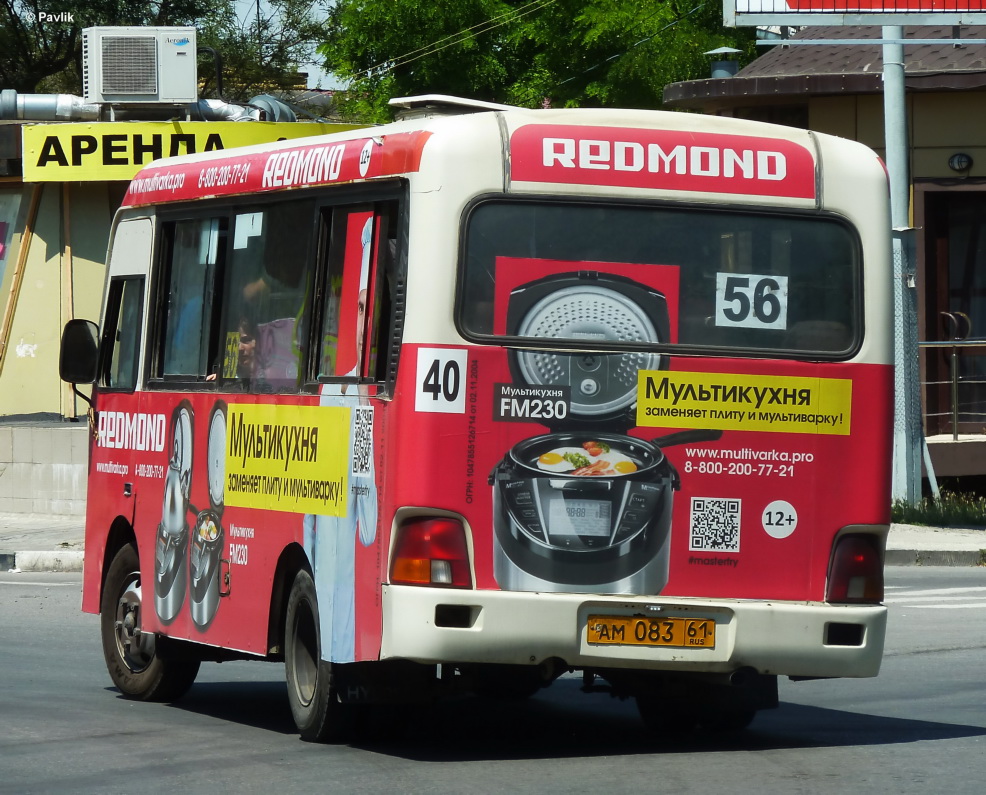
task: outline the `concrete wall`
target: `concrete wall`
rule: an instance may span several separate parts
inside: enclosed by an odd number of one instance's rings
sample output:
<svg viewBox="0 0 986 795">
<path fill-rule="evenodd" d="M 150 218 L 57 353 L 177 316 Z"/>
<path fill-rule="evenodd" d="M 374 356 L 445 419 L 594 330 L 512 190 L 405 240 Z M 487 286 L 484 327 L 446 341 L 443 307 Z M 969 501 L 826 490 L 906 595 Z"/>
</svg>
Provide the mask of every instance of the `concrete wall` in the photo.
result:
<svg viewBox="0 0 986 795">
<path fill-rule="evenodd" d="M 0 424 L 0 512 L 29 513 L 55 515 L 85 515 L 89 434 L 87 422 L 76 423 Z"/>
</svg>

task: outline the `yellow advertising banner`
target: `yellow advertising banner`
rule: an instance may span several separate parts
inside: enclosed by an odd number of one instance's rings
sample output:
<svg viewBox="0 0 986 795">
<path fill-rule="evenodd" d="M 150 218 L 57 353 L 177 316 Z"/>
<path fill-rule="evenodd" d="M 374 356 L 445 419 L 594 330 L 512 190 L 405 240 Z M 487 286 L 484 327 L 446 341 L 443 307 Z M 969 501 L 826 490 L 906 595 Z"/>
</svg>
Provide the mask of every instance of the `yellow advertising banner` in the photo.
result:
<svg viewBox="0 0 986 795">
<path fill-rule="evenodd" d="M 852 382 L 848 379 L 686 372 L 640 371 L 638 381 L 637 424 L 648 427 L 669 427 L 840 435 L 849 435 L 851 430 Z"/>
<path fill-rule="evenodd" d="M 304 122 L 174 122 L 106 122 L 29 124 L 22 127 L 23 178 L 25 182 L 46 182 L 130 180 L 145 164 L 166 157 L 219 150 L 284 139 L 302 138 L 361 128 L 357 125 Z"/>
<path fill-rule="evenodd" d="M 225 481 L 225 505 L 341 517 L 347 514 L 347 494 L 350 465 L 350 407 L 232 404 L 228 408 L 228 420 Z"/>
</svg>

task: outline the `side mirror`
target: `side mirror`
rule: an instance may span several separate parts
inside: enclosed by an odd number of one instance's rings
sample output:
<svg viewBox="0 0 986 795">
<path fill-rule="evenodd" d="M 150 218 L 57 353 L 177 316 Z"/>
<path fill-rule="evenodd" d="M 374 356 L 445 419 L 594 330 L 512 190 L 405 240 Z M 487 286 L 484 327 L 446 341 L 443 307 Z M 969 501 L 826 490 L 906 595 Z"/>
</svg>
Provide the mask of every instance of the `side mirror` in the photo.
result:
<svg viewBox="0 0 986 795">
<path fill-rule="evenodd" d="M 89 320 L 74 319 L 67 322 L 62 334 L 59 364 L 59 373 L 62 380 L 74 384 L 91 384 L 96 380 L 98 360 L 98 326 Z"/>
</svg>

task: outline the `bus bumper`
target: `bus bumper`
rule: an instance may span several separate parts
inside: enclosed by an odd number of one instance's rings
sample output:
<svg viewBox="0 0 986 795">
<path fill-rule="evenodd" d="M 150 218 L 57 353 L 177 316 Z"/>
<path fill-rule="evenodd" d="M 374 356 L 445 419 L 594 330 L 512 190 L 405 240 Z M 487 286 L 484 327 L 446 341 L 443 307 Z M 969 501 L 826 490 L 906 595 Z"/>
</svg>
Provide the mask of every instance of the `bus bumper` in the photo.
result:
<svg viewBox="0 0 986 795">
<path fill-rule="evenodd" d="M 835 605 L 817 602 L 726 600 L 441 589 L 425 587 L 385 585 L 383 589 L 383 627 L 381 659 L 405 659 L 423 663 L 470 663 L 537 664 L 552 658 L 578 669 L 616 668 L 725 673 L 749 666 L 761 674 L 797 677 L 872 677 L 880 671 L 888 609 L 882 605 Z M 695 647 L 589 643 L 587 636 L 590 615 L 594 623 L 627 617 L 715 620 L 715 645 Z"/>
</svg>

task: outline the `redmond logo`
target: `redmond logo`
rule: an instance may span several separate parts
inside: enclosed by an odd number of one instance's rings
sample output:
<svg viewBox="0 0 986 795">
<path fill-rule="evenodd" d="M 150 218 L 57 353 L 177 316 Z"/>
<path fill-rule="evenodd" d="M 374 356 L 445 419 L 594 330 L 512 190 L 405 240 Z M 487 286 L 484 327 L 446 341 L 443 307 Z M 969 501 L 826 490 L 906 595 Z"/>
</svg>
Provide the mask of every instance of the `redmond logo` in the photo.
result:
<svg viewBox="0 0 986 795">
<path fill-rule="evenodd" d="M 565 168 L 571 168 L 678 174 L 702 177 L 718 177 L 769 180 L 783 180 L 787 174 L 787 162 L 784 154 L 774 151 L 738 150 L 726 147 L 676 145 L 665 150 L 657 143 L 644 144 L 640 142 L 545 137 L 543 141 L 543 166 L 548 168 L 558 165 Z"/>
</svg>

